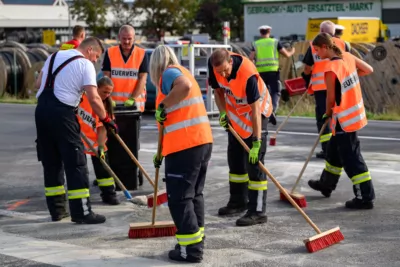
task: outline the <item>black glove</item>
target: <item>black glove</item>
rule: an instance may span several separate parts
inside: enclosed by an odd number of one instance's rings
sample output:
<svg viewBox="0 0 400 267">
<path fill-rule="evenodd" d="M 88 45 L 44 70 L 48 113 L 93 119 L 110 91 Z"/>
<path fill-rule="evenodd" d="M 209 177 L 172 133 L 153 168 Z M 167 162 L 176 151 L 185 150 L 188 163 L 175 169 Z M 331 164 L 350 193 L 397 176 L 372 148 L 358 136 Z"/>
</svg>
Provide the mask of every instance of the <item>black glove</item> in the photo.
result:
<svg viewBox="0 0 400 267">
<path fill-rule="evenodd" d="M 110 119 L 110 118 L 107 114 L 106 117 L 104 119 L 100 120 L 106 128 L 108 130 L 112 129 L 113 130 L 114 130 L 117 135 L 119 132 L 118 127 L 114 120 Z"/>
<path fill-rule="evenodd" d="M 269 118 L 269 122 L 273 125 L 276 125 L 277 123 L 276 117 L 274 112 L 272 112 Z"/>
<path fill-rule="evenodd" d="M 304 80 L 305 80 L 306 84 L 306 88 L 308 88 L 311 80 L 311 73 L 307 75 L 303 72 L 302 71 L 301 75 Z"/>
</svg>

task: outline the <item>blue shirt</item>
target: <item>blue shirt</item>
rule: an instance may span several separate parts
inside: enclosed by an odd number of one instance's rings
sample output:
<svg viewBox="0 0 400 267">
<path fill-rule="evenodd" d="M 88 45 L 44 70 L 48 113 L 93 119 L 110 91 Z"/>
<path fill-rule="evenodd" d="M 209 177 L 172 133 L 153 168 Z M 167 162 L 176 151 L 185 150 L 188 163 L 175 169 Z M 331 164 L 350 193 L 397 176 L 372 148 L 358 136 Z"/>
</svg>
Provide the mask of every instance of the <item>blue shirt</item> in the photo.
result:
<svg viewBox="0 0 400 267">
<path fill-rule="evenodd" d="M 175 68 L 169 68 L 165 70 L 162 75 L 162 86 L 161 90 L 164 95 L 168 95 L 171 90 L 173 86 L 174 81 L 179 77 L 183 75 L 183 74 L 179 69 Z"/>
</svg>

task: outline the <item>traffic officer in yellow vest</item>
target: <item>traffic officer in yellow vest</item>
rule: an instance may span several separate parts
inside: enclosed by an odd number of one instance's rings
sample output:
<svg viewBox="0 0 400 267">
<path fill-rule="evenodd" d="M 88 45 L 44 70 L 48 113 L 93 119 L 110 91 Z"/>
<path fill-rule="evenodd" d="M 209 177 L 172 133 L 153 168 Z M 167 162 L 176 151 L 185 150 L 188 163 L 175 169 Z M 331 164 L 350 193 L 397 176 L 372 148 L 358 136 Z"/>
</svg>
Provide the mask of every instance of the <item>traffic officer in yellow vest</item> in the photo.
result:
<svg viewBox="0 0 400 267">
<path fill-rule="evenodd" d="M 318 132 L 320 131 L 324 123 L 323 115 L 326 113 L 326 100 L 327 94 L 323 71 L 328 60 L 321 60 L 311 44 L 304 57 L 303 62 L 305 65 L 302 76 L 306 83 L 306 87 L 309 88 L 309 94 L 313 94 L 315 99 L 315 112 Z M 330 138 L 332 136 L 330 128 L 328 124 L 320 138 L 322 150 L 316 154 L 317 158 L 325 159 L 327 149 L 327 145 Z M 329 34 L 329 35 L 333 36 L 335 32 L 335 24 L 330 21 L 323 21 L 320 25 L 320 32 Z M 334 37 L 333 38 L 336 44 L 340 49 L 349 52 L 348 48 L 343 41 L 338 38 Z"/>
<path fill-rule="evenodd" d="M 112 98 L 117 105 L 132 106 L 136 105 L 137 109 L 143 112 L 145 107 L 146 95 L 146 89 L 145 89 L 148 70 L 148 60 L 144 49 L 134 45 L 135 29 L 129 25 L 123 25 L 119 30 L 118 37 L 121 45 L 111 47 L 105 52 L 102 70 L 104 75 L 110 77 L 115 85 L 114 90 L 112 93 Z"/>
<path fill-rule="evenodd" d="M 278 107 L 281 94 L 281 87 L 279 67 L 279 53 L 286 57 L 290 57 L 294 54 L 295 50 L 293 47 L 290 52 L 286 50 L 280 42 L 276 39 L 270 37 L 271 27 L 267 25 L 264 25 L 259 27 L 261 38 L 252 44 L 252 51 L 249 57 L 251 60 L 255 60 L 256 67 L 261 77 L 269 89 L 270 94 L 272 99 L 273 107 L 273 112 L 276 113 Z M 272 120 L 271 122 L 275 124 Z"/>
<path fill-rule="evenodd" d="M 267 129 L 268 119 L 272 112 L 272 101 L 267 88 L 254 65 L 249 59 L 238 54 L 232 53 L 225 49 L 216 49 L 212 54 L 209 60 L 209 83 L 215 91 L 215 100 L 220 112 L 220 125 L 228 130 L 228 122 L 252 150 L 248 154 L 231 132 L 228 132 L 228 154 L 230 197 L 228 204 L 218 210 L 219 215 L 228 215 L 242 212 L 247 209 L 247 213 L 235 222 L 237 226 L 248 226 L 267 222 L 266 210 L 267 182 L 266 176 L 259 167 L 258 162 L 263 162 L 266 151 Z"/>
</svg>

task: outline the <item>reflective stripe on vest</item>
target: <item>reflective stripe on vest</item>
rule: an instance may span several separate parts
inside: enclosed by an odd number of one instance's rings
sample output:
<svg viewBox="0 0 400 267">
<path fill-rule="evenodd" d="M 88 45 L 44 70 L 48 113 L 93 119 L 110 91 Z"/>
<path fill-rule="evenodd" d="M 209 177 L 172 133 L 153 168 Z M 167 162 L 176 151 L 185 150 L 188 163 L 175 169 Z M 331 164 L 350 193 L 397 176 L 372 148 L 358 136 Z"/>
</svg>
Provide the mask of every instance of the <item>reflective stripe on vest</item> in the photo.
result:
<svg viewBox="0 0 400 267">
<path fill-rule="evenodd" d="M 311 90 L 314 91 L 326 90 L 326 86 L 324 78 L 324 76 L 326 65 L 329 61 L 329 59 L 322 59 L 317 55 L 316 51 L 313 46 L 311 41 L 310 43 L 312 55 L 313 57 L 314 63 L 312 71 L 312 74 L 310 82 Z M 345 43 L 340 39 L 333 37 L 334 41 L 337 46 L 344 52 L 345 50 Z"/>
<path fill-rule="evenodd" d="M 170 154 L 201 145 L 213 142 L 211 128 L 209 120 L 202 96 L 200 88 L 197 82 L 188 70 L 181 66 L 169 66 L 169 68 L 178 68 L 184 76 L 189 79 L 192 85 L 189 91 L 189 95 L 184 99 L 178 103 L 170 107 L 166 108 L 166 120 L 164 123 L 164 132 L 162 153 L 164 157 Z M 158 86 L 158 91 L 156 101 L 156 108 L 167 97 L 162 92 L 162 76 Z"/>
<path fill-rule="evenodd" d="M 60 50 L 67 50 L 74 49 L 75 47 L 75 45 L 74 44 L 70 44 L 64 43 L 60 48 Z"/>
<path fill-rule="evenodd" d="M 328 69 L 336 74 L 337 77 L 341 84 L 341 99 L 340 106 L 335 105 L 331 122 L 332 135 L 335 135 L 336 120 L 337 122 L 338 120 L 344 132 L 354 132 L 363 128 L 367 123 L 365 108 L 363 103 L 361 87 L 356 68 L 354 56 L 347 52 L 343 52 L 343 60 L 334 60 L 329 62 Z"/>
<path fill-rule="evenodd" d="M 279 54 L 277 50 L 278 48 L 278 40 L 271 38 L 263 38 L 258 40 L 253 43 L 255 49 L 256 61 L 256 67 L 258 72 L 265 72 L 278 71 L 279 67 Z"/>
<path fill-rule="evenodd" d="M 118 104 L 122 104 L 130 98 L 137 85 L 138 81 L 139 73 L 139 69 L 141 64 L 144 59 L 145 54 L 145 50 L 137 46 L 135 46 L 126 64 L 121 53 L 119 46 L 114 46 L 109 48 L 108 49 L 108 55 L 110 60 L 111 66 L 111 78 L 114 83 L 114 89 L 111 95 L 113 100 Z M 146 90 L 147 89 L 143 88 L 143 92 L 139 96 L 135 98 L 135 104 L 138 110 L 144 112 L 145 105 L 146 99 Z"/>
<path fill-rule="evenodd" d="M 248 59 L 237 54 L 230 52 L 231 56 L 238 56 L 242 57 L 242 62 L 239 68 L 235 79 L 232 79 L 228 82 L 226 78 L 223 77 L 218 73 L 214 71 L 215 76 L 220 88 L 224 89 L 225 93 L 226 111 L 229 118 L 232 123 L 232 126 L 239 135 L 244 139 L 249 137 L 253 133 L 252 120 L 251 116 L 252 112 L 251 108 L 247 101 L 246 90 L 247 80 L 254 75 L 257 79 L 258 88 L 260 96 L 259 100 L 261 113 L 266 117 L 270 116 L 272 112 L 272 101 L 267 87 L 261 78 L 253 63 Z"/>
</svg>

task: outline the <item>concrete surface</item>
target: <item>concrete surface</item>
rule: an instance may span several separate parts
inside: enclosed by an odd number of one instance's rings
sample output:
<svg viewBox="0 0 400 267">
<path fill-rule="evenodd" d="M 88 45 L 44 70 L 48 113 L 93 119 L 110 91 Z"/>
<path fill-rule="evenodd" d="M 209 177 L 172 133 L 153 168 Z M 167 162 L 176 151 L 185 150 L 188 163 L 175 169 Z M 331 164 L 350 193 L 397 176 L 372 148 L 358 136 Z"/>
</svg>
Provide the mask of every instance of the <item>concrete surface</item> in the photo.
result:
<svg viewBox="0 0 400 267">
<path fill-rule="evenodd" d="M 203 263 L 194 266 L 400 266 L 400 255 L 397 250 L 400 243 L 399 210 L 400 201 L 398 197 L 400 165 L 399 149 L 400 145 L 399 131 L 400 122 L 371 122 L 360 134 L 362 150 L 373 177 L 376 193 L 375 209 L 366 211 L 350 211 L 343 209 L 344 202 L 353 197 L 350 180 L 344 173 L 336 192 L 328 199 L 309 189 L 306 183 L 308 179 L 319 177 L 325 162 L 314 158 L 310 163 L 298 189 L 307 196 L 308 207 L 304 210 L 323 232 L 339 225 L 345 237 L 343 242 L 312 254 L 306 251 L 303 240 L 316 234 L 293 207 L 280 201 L 277 188 L 269 181 L 267 213 L 270 219 L 267 224 L 244 228 L 235 227 L 235 221 L 238 217 L 218 217 L 217 210 L 228 201 L 228 169 L 226 165 L 226 133 L 213 121 L 214 145 L 205 189 L 206 211 L 206 245 Z M 101 204 L 98 188 L 91 188 L 94 211 L 107 216 L 107 223 L 100 225 L 75 225 L 67 219 L 57 223 L 50 222 L 43 191 L 42 167 L 36 159 L 35 144 L 34 107 L 27 105 L 12 105 L 2 104 L 0 111 L 0 266 L 14 267 L 19 266 L 41 267 L 54 266 L 70 267 L 91 266 L 178 266 L 183 265 L 169 260 L 166 255 L 176 242 L 175 237 L 130 240 L 127 236 L 129 223 L 150 220 L 152 210 L 125 201 L 120 206 L 112 207 Z M 278 137 L 276 147 L 268 147 L 266 166 L 287 189 L 291 188 L 316 137 L 316 128 L 314 119 L 293 118 Z M 142 129 L 140 159 L 147 171 L 153 176 L 152 157 L 156 149 L 157 133 L 153 116 L 145 115 Z M 170 220 L 168 207 L 159 207 L 158 220 Z M 134 196 L 150 193 L 150 187 L 145 179 L 143 188 L 132 192 Z M 89 160 L 90 180 L 94 180 L 93 169 Z M 121 193 L 120 200 L 125 200 Z"/>
</svg>

